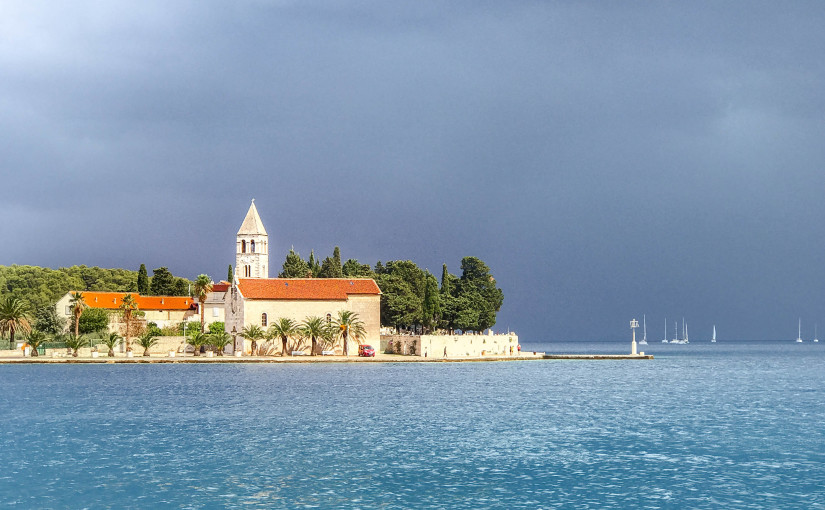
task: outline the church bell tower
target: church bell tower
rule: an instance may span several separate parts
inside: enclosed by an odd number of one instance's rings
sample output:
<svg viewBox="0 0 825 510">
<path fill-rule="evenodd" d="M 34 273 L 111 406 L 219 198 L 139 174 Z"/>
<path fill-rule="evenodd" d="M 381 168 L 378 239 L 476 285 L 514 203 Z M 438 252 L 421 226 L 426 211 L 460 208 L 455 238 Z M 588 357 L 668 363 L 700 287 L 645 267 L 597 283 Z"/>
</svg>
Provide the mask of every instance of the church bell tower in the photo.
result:
<svg viewBox="0 0 825 510">
<path fill-rule="evenodd" d="M 258 213 L 253 199 L 245 218 L 237 234 L 235 278 L 268 278 L 268 235 Z"/>
</svg>

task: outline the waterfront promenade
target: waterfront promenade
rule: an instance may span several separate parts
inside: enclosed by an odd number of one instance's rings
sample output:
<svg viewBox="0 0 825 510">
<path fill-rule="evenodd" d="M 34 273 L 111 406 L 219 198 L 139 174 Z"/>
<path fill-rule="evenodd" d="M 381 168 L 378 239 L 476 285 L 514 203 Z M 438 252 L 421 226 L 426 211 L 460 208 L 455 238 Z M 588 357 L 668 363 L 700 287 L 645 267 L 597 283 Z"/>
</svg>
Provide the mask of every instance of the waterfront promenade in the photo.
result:
<svg viewBox="0 0 825 510">
<path fill-rule="evenodd" d="M 121 354 L 114 357 L 100 356 L 95 358 L 88 356 L 73 357 L 64 355 L 54 356 L 23 357 L 21 353 L 10 351 L 0 351 L 0 364 L 114 364 L 191 363 L 215 364 L 230 363 L 398 363 L 484 362 L 542 360 L 632 360 L 653 359 L 652 355 L 635 356 L 629 355 L 567 354 L 546 354 L 542 352 L 523 352 L 519 355 L 450 357 L 425 357 L 389 354 L 380 354 L 375 357 L 341 356 L 246 356 L 238 357 L 226 355 L 213 357 L 188 355 L 184 357 L 178 355 L 173 357 L 157 355 L 147 357 L 141 356 L 127 357 Z"/>
</svg>

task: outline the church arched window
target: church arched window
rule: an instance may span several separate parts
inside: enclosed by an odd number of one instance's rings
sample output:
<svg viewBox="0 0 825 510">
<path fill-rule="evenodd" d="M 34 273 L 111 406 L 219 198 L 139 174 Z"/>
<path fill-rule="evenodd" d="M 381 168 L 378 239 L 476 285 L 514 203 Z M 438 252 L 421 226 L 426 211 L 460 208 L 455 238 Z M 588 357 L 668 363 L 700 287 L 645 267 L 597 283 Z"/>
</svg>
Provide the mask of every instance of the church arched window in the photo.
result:
<svg viewBox="0 0 825 510">
<path fill-rule="evenodd" d="M 247 241 L 243 240 L 241 242 L 241 253 L 246 253 L 246 242 Z"/>
<path fill-rule="evenodd" d="M 255 253 L 255 241 L 253 240 L 251 241 L 250 242 L 250 251 L 251 253 Z"/>
<path fill-rule="evenodd" d="M 262 313 L 261 318 L 261 323 L 262 327 L 266 327 L 267 325 L 267 315 L 266 313 Z"/>
</svg>

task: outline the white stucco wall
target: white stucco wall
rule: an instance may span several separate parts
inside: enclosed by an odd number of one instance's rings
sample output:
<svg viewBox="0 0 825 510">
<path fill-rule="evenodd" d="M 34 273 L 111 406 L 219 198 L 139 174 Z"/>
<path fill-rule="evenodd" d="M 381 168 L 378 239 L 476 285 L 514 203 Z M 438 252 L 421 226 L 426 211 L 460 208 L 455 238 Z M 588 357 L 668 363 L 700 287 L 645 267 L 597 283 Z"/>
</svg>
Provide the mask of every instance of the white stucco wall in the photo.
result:
<svg viewBox="0 0 825 510">
<path fill-rule="evenodd" d="M 498 335 L 391 335 L 381 336 L 380 349 L 382 353 L 389 352 L 400 354 L 441 358 L 449 357 L 509 356 L 518 354 L 518 336 L 514 334 L 502 334 Z M 397 352 L 399 344 L 402 352 Z"/>
</svg>

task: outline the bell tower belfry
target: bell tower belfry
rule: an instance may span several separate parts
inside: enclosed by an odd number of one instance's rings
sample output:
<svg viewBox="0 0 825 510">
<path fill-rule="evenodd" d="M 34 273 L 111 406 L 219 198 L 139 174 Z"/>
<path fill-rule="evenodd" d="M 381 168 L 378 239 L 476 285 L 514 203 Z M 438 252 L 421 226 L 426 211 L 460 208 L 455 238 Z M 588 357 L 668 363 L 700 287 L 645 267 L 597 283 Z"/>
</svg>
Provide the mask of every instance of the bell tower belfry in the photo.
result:
<svg viewBox="0 0 825 510">
<path fill-rule="evenodd" d="M 236 278 L 268 278 L 268 236 L 258 213 L 253 199 L 245 218 L 237 234 L 236 249 L 236 259 L 235 274 Z"/>
</svg>

